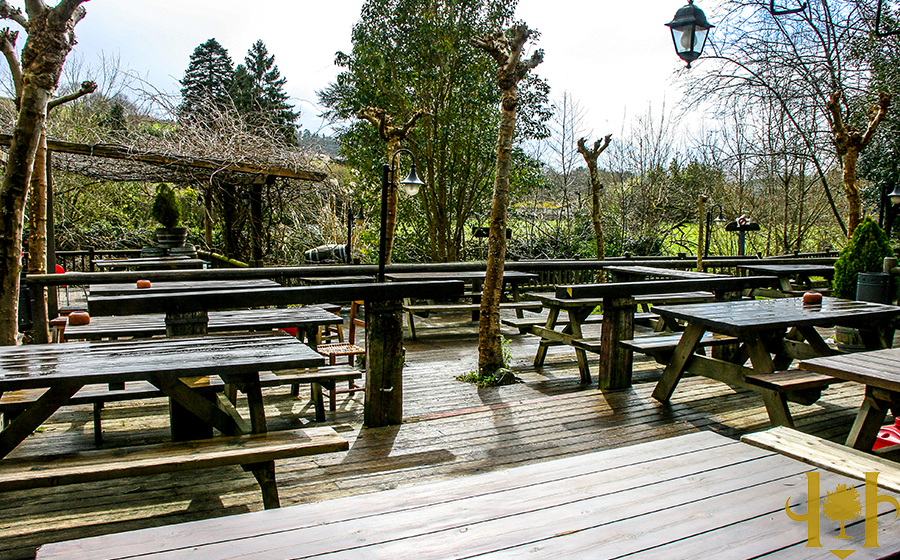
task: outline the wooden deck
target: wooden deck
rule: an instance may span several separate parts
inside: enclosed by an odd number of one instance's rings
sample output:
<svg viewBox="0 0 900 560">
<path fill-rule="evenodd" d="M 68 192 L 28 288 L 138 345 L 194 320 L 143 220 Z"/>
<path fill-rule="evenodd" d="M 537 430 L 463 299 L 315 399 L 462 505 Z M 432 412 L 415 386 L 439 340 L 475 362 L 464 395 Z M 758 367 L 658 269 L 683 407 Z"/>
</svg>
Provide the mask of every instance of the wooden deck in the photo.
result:
<svg viewBox="0 0 900 560">
<path fill-rule="evenodd" d="M 539 338 L 507 328 L 516 371 L 523 383 L 499 388 L 482 389 L 453 380 L 457 374 L 474 370 L 477 362 L 476 326 L 464 315 L 455 319 L 461 325 L 421 331 L 419 341 L 407 341 L 404 387 L 404 424 L 392 428 L 362 429 L 362 396 L 339 395 L 337 412 L 328 413 L 328 423 L 350 441 L 350 451 L 278 462 L 278 483 L 282 506 L 432 482 L 705 430 L 732 437 L 768 428 L 768 418 L 760 397 L 748 391 L 735 392 L 721 383 L 698 377 L 685 377 L 670 403 L 664 406 L 650 397 L 661 372 L 654 361 L 636 355 L 633 389 L 604 392 L 581 385 L 572 347 L 552 347 L 542 369 L 531 366 Z M 32 558 L 34 550 L 41 543 L 246 512 L 262 509 L 255 480 L 237 467 L 200 473 L 174 474 L 0 494 L 0 558 Z M 105 446 L 161 441 L 168 437 L 168 410 L 164 399 L 110 404 L 103 412 Z M 822 399 L 812 406 L 790 405 L 798 429 L 840 443 L 846 438 L 863 396 L 862 385 L 844 384 L 827 388 Z M 93 446 L 91 407 L 64 408 L 12 454 L 88 449 Z M 293 428 L 311 424 L 314 412 L 304 393 L 294 400 L 287 387 L 269 389 L 265 396 L 270 430 Z"/>
</svg>

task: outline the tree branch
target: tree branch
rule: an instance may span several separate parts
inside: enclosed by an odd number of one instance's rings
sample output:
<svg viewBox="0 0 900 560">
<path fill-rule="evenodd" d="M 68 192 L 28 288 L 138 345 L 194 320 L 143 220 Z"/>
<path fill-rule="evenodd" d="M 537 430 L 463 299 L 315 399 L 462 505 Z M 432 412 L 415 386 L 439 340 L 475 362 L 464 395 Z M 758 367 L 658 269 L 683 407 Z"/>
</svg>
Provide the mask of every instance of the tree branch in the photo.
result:
<svg viewBox="0 0 900 560">
<path fill-rule="evenodd" d="M 26 13 L 29 14 L 29 18 L 39 16 L 45 9 L 46 11 L 46 6 L 43 0 L 25 0 L 25 5 Z"/>
<path fill-rule="evenodd" d="M 94 81 L 86 81 L 81 84 L 81 89 L 68 95 L 56 98 L 48 102 L 48 112 L 57 106 L 61 105 L 68 102 L 73 101 L 83 96 L 95 92 L 98 86 Z"/>
<path fill-rule="evenodd" d="M 6 0 L 0 0 L 0 18 L 14 21 L 24 28 L 27 26 L 28 20 L 22 13 L 21 9 L 9 5 Z"/>
<path fill-rule="evenodd" d="M 72 19 L 72 25 L 77 24 L 85 15 L 87 11 L 80 5 L 89 0 L 61 0 L 52 10 L 51 17 L 61 22 L 64 22 Z M 42 4 L 42 0 L 34 0 Z M 29 13 L 31 13 L 29 8 Z"/>
<path fill-rule="evenodd" d="M 874 135 L 879 124 L 886 118 L 892 99 L 892 94 L 884 92 L 879 93 L 879 102 L 873 106 L 871 110 L 872 114 L 868 127 L 861 140 L 861 147 L 865 148 L 871 140 Z"/>
<path fill-rule="evenodd" d="M 7 27 L 0 32 L 0 50 L 6 58 L 9 66 L 14 84 L 17 106 L 22 94 L 23 82 L 23 76 L 20 62 L 15 51 L 15 45 L 19 31 L 11 31 Z"/>
</svg>

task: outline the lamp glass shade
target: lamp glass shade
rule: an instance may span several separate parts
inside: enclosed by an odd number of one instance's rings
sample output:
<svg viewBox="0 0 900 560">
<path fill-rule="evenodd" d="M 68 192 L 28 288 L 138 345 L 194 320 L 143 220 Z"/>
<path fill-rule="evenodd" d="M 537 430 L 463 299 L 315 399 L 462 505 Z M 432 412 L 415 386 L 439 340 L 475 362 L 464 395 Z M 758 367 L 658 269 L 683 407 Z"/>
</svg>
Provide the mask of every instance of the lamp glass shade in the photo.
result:
<svg viewBox="0 0 900 560">
<path fill-rule="evenodd" d="M 401 187 L 408 195 L 412 196 L 416 195 L 424 184 L 424 182 L 419 179 L 416 172 L 414 163 L 411 167 L 409 175 L 399 183 Z"/>
<path fill-rule="evenodd" d="M 900 185 L 895 185 L 894 189 L 888 195 L 892 205 L 900 205 Z"/>
</svg>

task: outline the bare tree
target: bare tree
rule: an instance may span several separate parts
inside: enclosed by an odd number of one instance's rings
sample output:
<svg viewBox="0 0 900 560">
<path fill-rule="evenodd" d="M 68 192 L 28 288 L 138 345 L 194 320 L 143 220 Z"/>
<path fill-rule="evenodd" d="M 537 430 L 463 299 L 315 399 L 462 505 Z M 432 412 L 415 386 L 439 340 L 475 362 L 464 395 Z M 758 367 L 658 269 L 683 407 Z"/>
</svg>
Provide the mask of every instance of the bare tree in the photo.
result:
<svg viewBox="0 0 900 560">
<path fill-rule="evenodd" d="M 21 67 L 22 92 L 18 99 L 19 110 L 3 181 L 0 187 L 0 258 L 3 264 L 0 268 L 0 345 L 15 345 L 17 336 L 18 296 L 21 269 L 22 239 L 25 202 L 42 136 L 45 131 L 48 106 L 56 89 L 65 59 L 75 43 L 74 28 L 86 13 L 81 4 L 86 0 L 62 0 L 54 7 L 49 7 L 41 0 L 31 0 L 26 3 L 26 13 L 9 5 L 6 0 L 0 0 L 0 18 L 12 20 L 29 33 L 22 52 Z"/>
<path fill-rule="evenodd" d="M 578 151 L 583 157 L 589 169 L 592 196 L 591 219 L 595 232 L 597 255 L 597 259 L 601 260 L 605 259 L 605 248 L 601 215 L 601 197 L 603 186 L 599 173 L 597 162 L 599 156 L 610 144 L 612 134 L 607 134 L 602 141 L 596 140 L 592 148 L 587 148 L 585 138 L 579 138 L 578 143 Z"/>
<path fill-rule="evenodd" d="M 497 64 L 497 82 L 501 92 L 501 115 L 497 146 L 497 166 L 495 178 L 493 204 L 489 232 L 489 243 L 487 269 L 480 310 L 479 331 L 479 371 L 484 374 L 492 374 L 504 366 L 500 332 L 499 307 L 503 285 L 503 275 L 506 253 L 506 237 L 507 213 L 512 160 L 511 155 L 519 100 L 518 84 L 529 72 L 543 61 L 543 51 L 536 50 L 529 59 L 522 60 L 523 48 L 532 34 L 525 23 L 520 23 L 507 32 L 498 31 L 492 35 L 475 39 L 473 43 L 491 56 Z"/>
</svg>

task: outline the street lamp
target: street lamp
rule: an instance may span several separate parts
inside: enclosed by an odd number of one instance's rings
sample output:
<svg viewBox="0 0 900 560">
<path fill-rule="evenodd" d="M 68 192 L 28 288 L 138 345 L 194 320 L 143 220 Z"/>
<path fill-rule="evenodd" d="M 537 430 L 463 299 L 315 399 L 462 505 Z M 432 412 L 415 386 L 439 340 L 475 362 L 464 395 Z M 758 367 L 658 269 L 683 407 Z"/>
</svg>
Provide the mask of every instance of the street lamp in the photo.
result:
<svg viewBox="0 0 900 560">
<path fill-rule="evenodd" d="M 688 4 L 679 9 L 672 21 L 666 24 L 670 29 L 676 52 L 687 64 L 687 68 L 691 68 L 691 63 L 700 57 L 707 38 L 708 32 L 713 26 L 707 20 L 703 11 L 692 4 L 694 0 L 688 0 Z"/>
<path fill-rule="evenodd" d="M 418 178 L 415 169 L 415 155 L 408 149 L 402 148 L 394 152 L 389 163 L 383 165 L 382 183 L 381 212 L 379 256 L 378 282 L 384 282 L 386 259 L 386 243 L 387 209 L 389 197 L 389 190 L 395 186 L 391 179 L 394 171 L 397 157 L 400 153 L 407 153 L 412 161 L 409 175 L 399 183 L 404 192 L 412 196 L 416 194 L 424 183 Z"/>
<path fill-rule="evenodd" d="M 719 208 L 717 216 L 713 219 L 711 209 L 706 211 L 706 235 L 705 242 L 704 257 L 708 256 L 710 243 L 711 231 L 711 223 L 714 222 L 720 226 L 724 225 L 726 221 L 723 215 L 723 209 L 721 205 L 716 203 L 711 206 Z"/>
<path fill-rule="evenodd" d="M 883 182 L 881 185 L 881 195 L 879 208 L 880 212 L 879 219 L 879 224 L 885 232 L 888 237 L 890 237 L 894 218 L 894 207 L 900 206 L 900 185 L 893 182 Z M 893 183 L 893 190 L 889 191 Z M 890 206 L 887 202 L 890 201 Z"/>
</svg>

